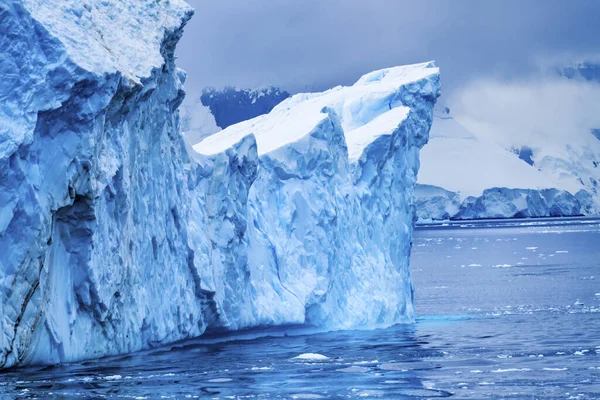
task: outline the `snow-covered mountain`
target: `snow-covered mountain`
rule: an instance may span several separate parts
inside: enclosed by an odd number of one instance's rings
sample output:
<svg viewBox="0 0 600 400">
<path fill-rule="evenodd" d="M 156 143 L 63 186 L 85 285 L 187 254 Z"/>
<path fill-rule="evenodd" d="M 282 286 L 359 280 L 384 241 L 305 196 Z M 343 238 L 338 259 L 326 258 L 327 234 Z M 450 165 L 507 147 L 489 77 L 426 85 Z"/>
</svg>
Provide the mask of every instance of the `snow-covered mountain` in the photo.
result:
<svg viewBox="0 0 600 400">
<path fill-rule="evenodd" d="M 9 0 L 0 5 L 0 46 L 4 57 L 0 65 L 0 217 L 0 367 L 37 363 L 58 363 L 133 351 L 200 335 L 208 329 L 229 329 L 278 324 L 312 324 L 330 329 L 392 324 L 413 319 L 412 285 L 408 268 L 414 211 L 413 194 L 421 147 L 427 140 L 435 102 L 440 90 L 438 69 L 431 63 L 381 70 L 363 76 L 355 85 L 291 97 L 267 115 L 227 128 L 190 149 L 181 135 L 178 107 L 182 103 L 184 72 L 175 68 L 174 48 L 192 11 L 184 0 L 75 3 L 69 0 Z"/>
<path fill-rule="evenodd" d="M 436 109 L 429 142 L 421 152 L 421 169 L 416 190 L 417 198 L 417 213 L 420 220 L 499 218 L 521 217 L 566 216 L 595 213 L 599 210 L 600 199 L 596 182 L 600 174 L 596 166 L 600 156 L 600 142 L 589 132 L 576 139 L 565 135 L 564 139 L 540 136 L 535 140 L 525 140 L 525 136 L 516 135 L 511 139 L 509 134 L 499 136 L 479 135 L 467 129 L 452 117 L 447 107 Z"/>
<path fill-rule="evenodd" d="M 270 87 L 259 89 L 238 89 L 231 87 L 228 87 L 218 90 L 214 88 L 205 88 L 200 98 L 202 104 L 209 108 L 216 121 L 217 126 L 224 129 L 234 124 L 268 113 L 278 104 L 290 96 L 289 93 L 276 87 Z"/>
<path fill-rule="evenodd" d="M 190 143 L 198 143 L 203 139 L 231 125 L 268 113 L 279 103 L 291 95 L 287 92 L 276 87 L 271 87 L 259 89 L 238 89 L 231 87 L 226 87 L 222 89 L 205 88 L 199 99 L 186 100 L 181 107 L 181 130 Z"/>
</svg>

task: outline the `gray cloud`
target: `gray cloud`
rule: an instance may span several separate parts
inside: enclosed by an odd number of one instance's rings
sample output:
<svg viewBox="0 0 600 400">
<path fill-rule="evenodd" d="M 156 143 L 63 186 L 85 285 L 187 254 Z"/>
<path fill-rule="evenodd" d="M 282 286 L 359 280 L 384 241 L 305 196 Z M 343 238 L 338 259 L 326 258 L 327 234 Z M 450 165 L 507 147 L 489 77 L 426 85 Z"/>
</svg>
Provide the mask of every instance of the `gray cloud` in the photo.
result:
<svg viewBox="0 0 600 400">
<path fill-rule="evenodd" d="M 280 85 L 292 91 L 327 88 L 334 85 L 351 83 L 363 73 L 380 68 L 435 59 L 441 70 L 446 93 L 472 79 L 486 76 L 505 77 L 524 76 L 534 71 L 540 60 L 554 58 L 561 54 L 599 54 L 600 23 L 600 0 L 507 0 L 503 1 L 443 0 L 408 1 L 404 0 L 189 0 L 197 10 L 178 48 L 179 65 L 188 72 L 187 90 L 193 94 L 206 85 L 252 87 L 271 84 Z"/>
</svg>

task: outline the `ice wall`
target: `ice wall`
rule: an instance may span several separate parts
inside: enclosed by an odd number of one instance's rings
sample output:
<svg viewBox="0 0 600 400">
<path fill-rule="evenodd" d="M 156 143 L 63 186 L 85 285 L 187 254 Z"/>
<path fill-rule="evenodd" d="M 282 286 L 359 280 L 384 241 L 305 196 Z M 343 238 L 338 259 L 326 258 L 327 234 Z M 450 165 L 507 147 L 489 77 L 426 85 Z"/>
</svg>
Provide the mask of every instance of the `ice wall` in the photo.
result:
<svg viewBox="0 0 600 400">
<path fill-rule="evenodd" d="M 495 187 L 484 190 L 481 196 L 469 196 L 461 201 L 459 194 L 434 186 L 417 184 L 415 193 L 417 198 L 417 216 L 420 221 L 441 220 L 460 220 L 483 219 L 541 217 L 554 217 L 577 216 L 585 214 L 594 204 L 590 194 L 583 190 L 575 196 L 565 190 L 555 189 L 520 189 Z"/>
<path fill-rule="evenodd" d="M 0 75 L 5 77 L 0 86 L 0 368 L 35 363 L 49 364 L 130 352 L 200 335 L 208 329 L 233 329 L 268 324 L 308 323 L 328 328 L 358 327 L 393 323 L 412 319 L 412 293 L 408 264 L 413 218 L 413 191 L 420 147 L 426 142 L 435 99 L 439 94 L 439 71 L 431 64 L 388 69 L 364 76 L 353 87 L 297 96 L 264 118 L 262 129 L 240 123 L 221 133 L 219 148 L 206 151 L 210 143 L 199 146 L 200 154 L 187 147 L 180 133 L 177 109 L 182 100 L 184 73 L 174 66 L 174 48 L 192 11 L 185 2 L 28 0 L 9 0 L 0 5 L 0 55 Z"/>
<path fill-rule="evenodd" d="M 244 278 L 236 277 L 237 288 L 230 291 L 236 293 L 249 285 L 249 301 L 233 303 L 244 311 L 229 312 L 225 307 L 222 315 L 233 328 L 250 325 L 304 323 L 331 328 L 343 328 L 392 324 L 413 318 L 412 285 L 408 266 L 414 214 L 414 186 L 419 165 L 418 152 L 427 140 L 432 117 L 432 107 L 440 91 L 438 69 L 431 63 L 375 71 L 365 76 L 352 86 L 335 88 L 323 93 L 298 94 L 276 106 L 270 113 L 230 127 L 202 141 L 193 148 L 208 158 L 222 153 L 251 133 L 257 139 L 258 173 L 248 192 L 246 260 L 247 284 L 239 284 Z"/>
<path fill-rule="evenodd" d="M 180 206 L 189 202 L 187 152 L 178 130 L 177 108 L 183 97 L 183 72 L 175 69 L 173 51 L 183 26 L 193 13 L 185 2 L 81 1 L 8 0 L 0 5 L 0 40 L 1 68 L 0 105 L 0 367 L 31 362 L 52 363 L 126 352 L 203 333 L 205 326 L 205 306 L 210 296 L 202 293 L 190 259 L 192 252 L 187 243 L 188 209 Z"/>
</svg>

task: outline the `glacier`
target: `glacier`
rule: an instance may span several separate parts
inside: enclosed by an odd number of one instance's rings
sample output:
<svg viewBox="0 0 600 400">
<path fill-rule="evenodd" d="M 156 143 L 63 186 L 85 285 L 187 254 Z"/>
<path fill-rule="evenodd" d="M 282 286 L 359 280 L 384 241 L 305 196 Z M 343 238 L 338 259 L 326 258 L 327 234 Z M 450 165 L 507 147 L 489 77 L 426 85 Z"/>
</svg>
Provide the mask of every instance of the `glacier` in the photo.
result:
<svg viewBox="0 0 600 400">
<path fill-rule="evenodd" d="M 419 220 L 591 215 L 600 213 L 600 125 L 594 113 L 587 115 L 581 105 L 593 102 L 600 78 L 598 63 L 583 60 L 566 64 L 552 62 L 540 78 L 527 84 L 500 82 L 472 85 L 460 95 L 452 98 L 464 114 L 454 117 L 449 108 L 439 105 L 435 112 L 428 145 L 422 150 L 418 186 L 416 190 Z M 569 115 L 569 122 L 561 126 L 552 114 Z M 465 113 L 465 104 L 475 111 Z M 499 101 L 505 94 L 507 103 Z M 521 109 L 527 111 L 517 116 Z"/>
<path fill-rule="evenodd" d="M 192 147 L 182 137 L 178 109 L 184 98 L 185 73 L 175 67 L 175 47 L 193 11 L 184 0 L 164 2 L 126 1 L 8 0 L 0 5 L 0 55 L 0 99 L 0 368 L 29 364 L 54 364 L 136 351 L 215 331 L 266 325 L 308 324 L 327 329 L 361 328 L 413 320 L 414 316 L 409 260 L 414 213 L 414 187 L 419 166 L 419 150 L 427 141 L 435 102 L 440 93 L 439 70 L 431 63 L 384 69 L 363 76 L 352 86 L 290 97 L 266 115 L 230 127 Z"/>
<path fill-rule="evenodd" d="M 421 168 L 415 192 L 416 196 L 417 214 L 419 221 L 445 220 L 452 219 L 461 220 L 495 218 L 550 217 L 588 215 L 600 212 L 600 204 L 592 177 L 590 186 L 578 177 L 580 171 L 587 174 L 592 172 L 584 170 L 561 157 L 574 158 L 576 141 L 569 142 L 570 150 L 559 156 L 557 150 L 562 144 L 549 139 L 544 143 L 517 145 L 515 141 L 507 148 L 488 138 L 483 137 L 471 131 L 454 119 L 448 107 L 437 106 L 434 112 L 434 118 L 430 134 L 430 140 L 421 153 Z M 578 159 L 577 164 L 593 164 L 594 154 L 588 154 Z M 595 148 L 593 143 L 585 142 L 590 150 Z M 554 151 L 555 156 L 542 155 Z"/>
</svg>

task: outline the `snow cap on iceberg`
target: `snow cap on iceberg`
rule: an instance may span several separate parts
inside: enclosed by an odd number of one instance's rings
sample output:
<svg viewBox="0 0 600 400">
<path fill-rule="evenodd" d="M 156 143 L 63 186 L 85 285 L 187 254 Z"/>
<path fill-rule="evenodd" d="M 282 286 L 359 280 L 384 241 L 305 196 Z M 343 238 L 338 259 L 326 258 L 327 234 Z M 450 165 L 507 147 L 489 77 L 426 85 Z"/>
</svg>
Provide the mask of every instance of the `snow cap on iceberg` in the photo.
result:
<svg viewBox="0 0 600 400">
<path fill-rule="evenodd" d="M 299 141 L 327 118 L 330 111 L 335 113 L 346 135 L 347 146 L 354 159 L 362 153 L 362 149 L 370 142 L 367 137 L 373 140 L 380 135 L 390 133 L 406 116 L 408 111 L 405 97 L 412 92 L 430 93 L 435 98 L 439 93 L 439 82 L 433 79 L 439 75 L 439 70 L 433 62 L 388 68 L 369 73 L 360 78 L 354 85 L 348 87 L 340 86 L 321 93 L 307 93 L 297 94 L 277 105 L 270 113 L 232 126 L 203 140 L 193 147 L 197 152 L 207 155 L 219 153 L 240 141 L 242 137 L 251 133 L 256 137 L 259 155 L 266 154 L 287 144 Z M 365 127 L 372 122 L 373 127 Z"/>
</svg>

